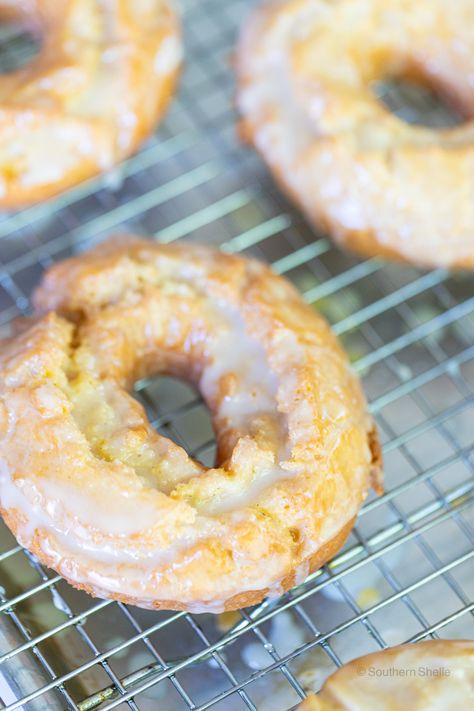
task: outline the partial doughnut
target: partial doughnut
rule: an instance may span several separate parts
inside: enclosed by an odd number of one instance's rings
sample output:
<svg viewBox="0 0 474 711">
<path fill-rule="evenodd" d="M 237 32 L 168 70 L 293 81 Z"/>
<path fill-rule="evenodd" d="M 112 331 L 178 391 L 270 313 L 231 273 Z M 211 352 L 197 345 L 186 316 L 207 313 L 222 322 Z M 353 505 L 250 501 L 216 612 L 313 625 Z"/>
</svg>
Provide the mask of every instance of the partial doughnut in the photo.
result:
<svg viewBox="0 0 474 711">
<path fill-rule="evenodd" d="M 371 482 L 380 491 L 380 461 L 376 433 L 357 380 L 329 327 L 284 279 L 259 262 L 194 244 L 161 245 L 124 237 L 103 244 L 91 252 L 59 263 L 48 272 L 33 299 L 38 311 L 46 314 L 0 349 L 0 505 L 5 521 L 22 545 L 76 586 L 100 597 L 109 597 L 145 607 L 220 612 L 256 603 L 267 595 L 278 595 L 327 561 L 345 541 Z M 216 467 L 208 469 L 153 429 L 141 405 L 130 395 L 135 381 L 157 373 L 171 374 L 192 381 L 210 407 L 218 446 Z"/>
<path fill-rule="evenodd" d="M 458 711 L 474 708 L 474 641 L 432 640 L 413 644 L 402 645 L 359 658 L 342 667 L 329 678 L 318 695 L 312 695 L 299 707 L 299 711 L 375 711 Z"/>
<path fill-rule="evenodd" d="M 129 0 L 0 0 L 0 19 L 19 22 L 41 39 L 41 50 L 32 62 L 22 68 L 0 76 L 0 207 L 14 208 L 46 199 L 85 179 L 108 170 L 136 150 L 141 141 L 152 132 L 168 103 L 174 87 L 181 57 L 181 47 L 178 17 L 167 0 L 150 0 L 146 2 Z"/>
<path fill-rule="evenodd" d="M 266 3 L 252 15 L 244 28 L 238 50 L 238 104 L 242 117 L 243 136 L 257 147 L 278 182 L 317 228 L 330 232 L 338 244 L 364 255 L 398 259 L 427 267 L 451 267 L 474 268 L 474 48 L 474 4 L 469 0 L 281 0 Z M 467 121 L 453 128 L 436 130 L 418 125 L 409 125 L 391 113 L 374 95 L 371 88 L 376 80 L 400 78 L 419 78 L 459 105 Z"/>
</svg>

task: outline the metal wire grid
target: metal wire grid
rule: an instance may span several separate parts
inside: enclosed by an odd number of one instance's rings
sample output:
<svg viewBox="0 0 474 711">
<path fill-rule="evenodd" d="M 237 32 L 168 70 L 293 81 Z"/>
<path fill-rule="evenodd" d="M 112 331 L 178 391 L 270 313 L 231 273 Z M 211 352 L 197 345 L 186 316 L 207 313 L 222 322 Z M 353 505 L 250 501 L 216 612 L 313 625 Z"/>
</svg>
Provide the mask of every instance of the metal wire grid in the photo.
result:
<svg viewBox="0 0 474 711">
<path fill-rule="evenodd" d="M 147 612 L 116 603 L 94 600 L 76 591 L 20 548 L 4 528 L 0 532 L 1 615 L 0 620 L 0 696 L 6 709 L 137 709 L 190 710 L 291 708 L 336 667 L 356 655 L 396 643 L 428 637 L 473 637 L 474 477 L 473 467 L 474 331 L 472 277 L 449 274 L 442 270 L 426 273 L 373 260 L 360 261 L 335 249 L 328 239 L 316 237 L 273 186 L 257 156 L 239 146 L 235 133 L 230 56 L 239 22 L 251 3 L 247 0 L 185 0 L 187 63 L 179 95 L 158 135 L 106 182 L 93 181 L 52 202 L 0 220 L 0 328 L 28 309 L 28 294 L 44 269 L 57 260 L 119 228 L 129 228 L 165 241 L 183 238 L 212 242 L 227 250 L 249 252 L 272 262 L 276 271 L 288 276 L 332 323 L 362 377 L 384 441 L 388 493 L 368 501 L 345 548 L 328 566 L 276 601 L 268 601 L 227 622 L 210 615 Z M 214 443 L 207 414 L 196 395 L 174 381 L 155 380 L 136 387 L 154 425 L 207 463 L 212 461 Z M 8 49 L 16 56 L 28 51 L 15 33 Z M 292 635 L 277 636 L 276 629 L 291 622 Z"/>
</svg>

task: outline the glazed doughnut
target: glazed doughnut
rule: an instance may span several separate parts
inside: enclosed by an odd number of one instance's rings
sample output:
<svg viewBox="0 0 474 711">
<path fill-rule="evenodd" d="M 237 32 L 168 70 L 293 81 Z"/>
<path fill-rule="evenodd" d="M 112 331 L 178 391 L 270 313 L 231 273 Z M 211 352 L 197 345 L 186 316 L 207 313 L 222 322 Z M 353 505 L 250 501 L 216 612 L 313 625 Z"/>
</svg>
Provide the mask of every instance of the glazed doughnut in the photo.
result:
<svg viewBox="0 0 474 711">
<path fill-rule="evenodd" d="M 328 678 L 318 696 L 313 695 L 300 705 L 299 711 L 417 711 L 458 711 L 474 707 L 474 641 L 432 640 L 415 644 L 402 645 L 359 658 L 344 666 Z"/>
<path fill-rule="evenodd" d="M 169 100 L 180 63 L 181 50 L 178 19 L 167 0 L 149 0 L 145 2 L 130 0 L 0 0 L 0 18 L 21 23 L 42 40 L 40 52 L 32 62 L 17 70 L 0 76 L 0 206 L 10 208 L 43 200 L 87 178 L 107 170 L 134 151 L 142 140 L 151 133 Z"/>
<path fill-rule="evenodd" d="M 376 434 L 361 391 L 341 349 L 325 322 L 305 303 L 289 283 L 261 263 L 192 244 L 165 246 L 123 236 L 51 268 L 34 296 L 40 319 L 3 346 L 0 355 L 0 506 L 6 522 L 20 542 L 74 585 L 100 597 L 110 597 L 145 607 L 217 612 L 254 604 L 267 595 L 276 595 L 303 579 L 338 550 L 348 534 L 371 481 L 380 490 L 380 463 Z M 185 450 L 153 430 L 141 405 L 129 394 L 135 381 L 161 372 L 194 382 L 211 410 L 218 447 L 216 466 L 209 469 L 189 457 Z"/>
<path fill-rule="evenodd" d="M 265 4 L 251 16 L 242 33 L 237 60 L 239 85 L 237 97 L 244 137 L 256 146 L 280 184 L 317 228 L 329 231 L 337 243 L 364 255 L 399 259 L 423 266 L 474 268 L 474 8 L 471 0 L 332 0 L 281 0 Z M 372 93 L 373 82 L 387 78 L 420 78 L 461 107 L 466 122 L 453 128 L 436 130 L 403 122 L 389 111 Z"/>
</svg>

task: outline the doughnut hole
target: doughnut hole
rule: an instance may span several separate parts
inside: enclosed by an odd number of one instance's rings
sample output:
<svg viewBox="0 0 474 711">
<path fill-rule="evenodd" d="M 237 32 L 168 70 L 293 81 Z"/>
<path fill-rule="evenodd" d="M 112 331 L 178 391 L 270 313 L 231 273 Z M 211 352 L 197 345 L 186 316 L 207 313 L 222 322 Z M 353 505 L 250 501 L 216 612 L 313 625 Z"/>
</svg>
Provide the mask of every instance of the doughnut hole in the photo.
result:
<svg viewBox="0 0 474 711">
<path fill-rule="evenodd" d="M 216 441 L 209 409 L 194 387 L 178 378 L 159 375 L 136 382 L 132 394 L 145 408 L 151 425 L 160 434 L 167 437 L 186 450 L 189 456 L 209 467 L 215 465 L 216 453 Z"/>
<path fill-rule="evenodd" d="M 447 129 L 462 125 L 470 118 L 462 108 L 459 102 L 448 96 L 448 92 L 442 92 L 429 81 L 418 78 L 400 76 L 380 80 L 372 83 L 371 89 L 376 98 L 392 113 L 406 123 L 437 129 Z"/>
<path fill-rule="evenodd" d="M 39 54 L 42 48 L 42 40 L 40 28 L 32 23 L 27 24 L 18 17 L 13 17 L 10 13 L 6 13 L 0 1 L 0 74 L 7 74 L 21 69 L 31 63 Z"/>
</svg>

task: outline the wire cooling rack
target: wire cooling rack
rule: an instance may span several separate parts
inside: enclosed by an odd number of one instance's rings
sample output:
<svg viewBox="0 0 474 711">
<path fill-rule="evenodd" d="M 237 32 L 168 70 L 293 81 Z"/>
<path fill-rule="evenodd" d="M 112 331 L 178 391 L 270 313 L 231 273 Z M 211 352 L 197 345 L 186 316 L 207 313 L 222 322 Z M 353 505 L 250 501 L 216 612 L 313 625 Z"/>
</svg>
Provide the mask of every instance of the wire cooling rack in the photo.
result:
<svg viewBox="0 0 474 711">
<path fill-rule="evenodd" d="M 328 566 L 276 601 L 224 616 L 145 611 L 113 602 L 96 600 L 76 591 L 20 548 L 5 528 L 0 526 L 0 696 L 4 708 L 32 711 L 130 709 L 143 711 L 292 709 L 309 689 L 316 688 L 337 666 L 358 655 L 390 645 L 430 637 L 474 637 L 473 423 L 474 375 L 474 301 L 472 277 L 436 270 L 428 273 L 375 260 L 361 261 L 337 250 L 325 236 L 316 236 L 276 189 L 256 154 L 240 145 L 236 136 L 231 58 L 238 25 L 252 3 L 247 0 L 185 0 L 186 67 L 179 92 L 164 124 L 143 150 L 105 180 L 89 182 L 57 200 L 0 218 L 0 330 L 14 317 L 28 311 L 28 295 L 47 266 L 116 230 L 127 228 L 165 242 L 183 238 L 210 242 L 230 251 L 243 251 L 272 262 L 334 326 L 363 381 L 385 445 L 386 495 L 369 499 L 345 548 Z M 208 414 L 194 393 L 178 382 L 163 378 L 139 384 L 137 392 L 155 426 L 209 465 L 214 445 Z M 383 99 L 411 121 L 427 110 L 435 124 L 444 117 L 427 96 L 415 91 L 405 100 L 385 86 Z M 29 58 L 32 45 L 11 28 L 4 28 L 0 61 L 5 68 Z"/>
</svg>

